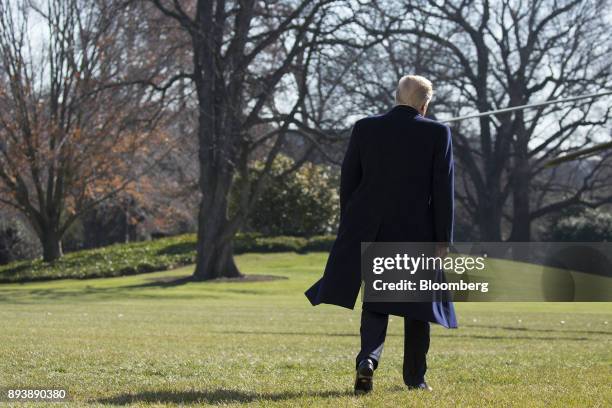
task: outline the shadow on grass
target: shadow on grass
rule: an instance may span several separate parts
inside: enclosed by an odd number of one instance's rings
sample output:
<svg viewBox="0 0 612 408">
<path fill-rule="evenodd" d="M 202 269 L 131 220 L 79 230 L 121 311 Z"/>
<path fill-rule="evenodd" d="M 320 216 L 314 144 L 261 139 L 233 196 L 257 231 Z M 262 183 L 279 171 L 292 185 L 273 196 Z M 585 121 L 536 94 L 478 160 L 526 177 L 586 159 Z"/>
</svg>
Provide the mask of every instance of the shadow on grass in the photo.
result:
<svg viewBox="0 0 612 408">
<path fill-rule="evenodd" d="M 4 290 L 0 295 L 0 303 L 23 304 L 38 304 L 43 300 L 72 300 L 77 299 L 84 302 L 89 301 L 112 300 L 127 296 L 140 299 L 182 299 L 195 298 L 218 299 L 223 298 L 223 294 L 213 294 L 209 291 L 202 293 L 197 292 L 192 294 L 178 293 L 161 293 L 141 291 L 137 289 L 147 289 L 143 287 L 122 286 L 114 288 L 95 288 L 89 287 L 76 290 L 50 289 L 34 289 L 26 291 L 22 290 Z"/>
<path fill-rule="evenodd" d="M 139 284 L 121 286 L 123 288 L 129 289 L 134 288 L 152 288 L 150 287 L 164 288 L 180 286 L 191 282 L 195 282 L 193 275 L 189 275 L 176 278 L 149 278 L 147 282 Z"/>
<path fill-rule="evenodd" d="M 126 295 L 135 296 L 141 298 L 185 298 L 189 296 L 183 293 L 176 294 L 163 292 L 155 293 L 139 290 L 148 289 L 166 289 L 178 287 L 190 283 L 201 284 L 206 286 L 221 283 L 238 283 L 263 282 L 288 279 L 287 277 L 274 275 L 264 275 L 250 274 L 237 278 L 223 278 L 206 281 L 199 281 L 191 275 L 184 276 L 154 277 L 145 278 L 144 282 L 111 287 L 100 287 L 88 286 L 77 288 L 25 289 L 5 289 L 0 286 L 0 302 L 9 302 L 17 304 L 33 303 L 31 299 L 36 299 L 35 303 L 42 299 L 49 299 L 56 300 L 74 298 L 79 298 L 86 300 L 112 299 Z M 257 295 L 261 293 L 255 289 L 224 288 L 222 292 L 211 294 L 209 290 L 205 293 L 194 293 L 193 296 L 215 299 L 221 298 L 227 293 L 235 293 Z"/>
<path fill-rule="evenodd" d="M 229 282 L 235 283 L 258 282 L 278 280 L 285 280 L 289 277 L 273 275 L 253 274 L 248 274 L 233 278 L 220 278 L 202 281 L 197 279 L 192 275 L 177 277 L 166 277 L 146 278 L 147 282 L 133 285 L 123 286 L 125 288 L 135 288 L 158 287 L 162 288 L 179 286 L 190 282 L 208 284 L 224 283 Z M 260 293 L 256 291 L 249 291 L 255 293 Z"/>
<path fill-rule="evenodd" d="M 570 341 L 582 341 L 595 340 L 588 337 L 535 336 L 512 336 L 490 335 L 464 334 L 436 334 L 432 337 L 453 338 L 468 338 L 488 340 L 531 340 Z M 272 332 L 262 331 L 253 331 L 230 330 L 226 331 L 214 331 L 214 333 L 225 334 L 261 335 L 288 336 L 311 336 L 334 337 L 358 337 L 360 333 L 336 333 L 298 332 L 276 331 Z M 399 336 L 403 337 L 403 333 L 388 333 L 387 337 Z"/>
<path fill-rule="evenodd" d="M 542 329 L 522 327 L 501 326 L 485 325 L 463 325 L 466 327 L 472 328 L 495 329 L 511 331 L 530 332 L 557 333 L 570 333 L 589 334 L 593 334 L 612 335 L 612 331 L 585 330 L 565 329 Z"/>
<path fill-rule="evenodd" d="M 339 391 L 324 391 L 308 393 L 293 392 L 289 391 L 274 393 L 260 393 L 245 391 L 225 389 L 214 389 L 216 390 L 190 391 L 148 391 L 132 394 L 124 394 L 112 397 L 97 400 L 96 403 L 107 404 L 124 405 L 138 403 L 205 403 L 212 404 L 245 403 L 259 401 L 280 401 L 303 397 L 320 397 L 327 398 L 347 396 L 352 394 L 351 390 Z"/>
<path fill-rule="evenodd" d="M 75 289 L 71 288 L 65 289 L 61 288 L 39 289 L 11 289 L 7 290 L 0 288 L 0 303 L 28 304 L 35 303 L 39 303 L 41 299 L 50 300 L 60 300 L 73 299 L 77 298 L 83 301 L 96 301 L 101 300 L 116 299 L 126 295 L 143 299 L 176 298 L 184 299 L 190 296 L 183 293 L 174 294 L 171 292 L 156 293 L 147 291 L 144 289 L 167 288 L 176 287 L 192 281 L 191 279 L 181 278 L 170 282 L 149 282 L 141 284 L 127 285 L 112 287 L 96 287 L 88 286 Z M 218 299 L 222 297 L 222 294 L 211 294 L 209 290 L 208 292 L 194 294 L 190 297 L 205 297 L 208 299 Z"/>
</svg>

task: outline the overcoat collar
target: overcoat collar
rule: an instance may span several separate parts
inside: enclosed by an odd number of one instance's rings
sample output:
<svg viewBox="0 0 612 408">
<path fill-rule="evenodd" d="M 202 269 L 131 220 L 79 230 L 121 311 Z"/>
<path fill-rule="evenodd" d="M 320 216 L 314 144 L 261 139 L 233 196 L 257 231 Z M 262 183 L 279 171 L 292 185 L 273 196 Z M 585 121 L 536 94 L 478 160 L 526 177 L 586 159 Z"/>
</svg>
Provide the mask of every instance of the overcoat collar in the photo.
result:
<svg viewBox="0 0 612 408">
<path fill-rule="evenodd" d="M 395 113 L 404 114 L 408 114 L 412 116 L 420 116 L 420 114 L 418 110 L 410 106 L 406 105 L 396 104 L 387 112 L 390 113 L 397 114 Z"/>
</svg>

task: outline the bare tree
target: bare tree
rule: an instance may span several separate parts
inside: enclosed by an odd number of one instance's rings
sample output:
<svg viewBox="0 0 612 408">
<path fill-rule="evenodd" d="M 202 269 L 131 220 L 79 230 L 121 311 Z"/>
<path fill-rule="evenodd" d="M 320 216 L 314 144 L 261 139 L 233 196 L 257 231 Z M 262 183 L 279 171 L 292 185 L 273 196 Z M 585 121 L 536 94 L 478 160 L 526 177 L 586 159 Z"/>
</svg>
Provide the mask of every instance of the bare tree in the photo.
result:
<svg viewBox="0 0 612 408">
<path fill-rule="evenodd" d="M 314 0 L 259 2 L 252 0 L 230 1 L 219 0 L 177 1 L 150 0 L 164 16 L 174 20 L 190 38 L 193 70 L 190 74 L 196 91 L 198 107 L 199 177 L 199 189 L 202 195 L 199 211 L 197 255 L 196 269 L 194 275 L 197 279 L 212 279 L 223 276 L 240 276 L 233 259 L 232 240 L 256 202 L 276 156 L 280 152 L 293 118 L 299 115 L 303 99 L 306 93 L 309 68 L 315 51 L 327 36 L 344 26 L 345 20 L 335 7 L 337 0 Z M 237 191 L 238 210 L 230 217 L 227 212 L 230 191 Z M 250 164 L 255 153 L 265 157 L 263 169 L 255 170 Z"/>
<path fill-rule="evenodd" d="M 61 240 L 67 229 L 81 214 L 122 189 L 137 177 L 132 162 L 137 156 L 154 162 L 155 155 L 141 149 L 151 138 L 161 116 L 160 99 L 141 85 L 115 87 L 118 78 L 128 79 L 125 60 L 127 50 L 117 39 L 123 34 L 120 22 L 126 5 L 111 1 L 50 0 L 41 4 L 27 1 L 12 4 L 0 3 L 0 203 L 15 208 L 27 217 L 42 243 L 44 261 L 53 261 L 62 255 Z M 45 31 L 37 32 L 35 27 L 44 27 Z"/>
<path fill-rule="evenodd" d="M 376 1 L 378 14 L 388 21 L 404 16 L 389 28 L 382 29 L 365 21 L 360 24 L 372 35 L 385 35 L 390 43 L 407 50 L 417 47 L 431 48 L 437 54 L 422 70 L 434 79 L 438 87 L 434 108 L 438 114 L 451 117 L 475 111 L 485 111 L 563 97 L 597 92 L 609 85 L 611 54 L 606 17 L 610 15 L 609 1 L 533 0 L 526 3 L 511 0 L 481 1 L 428 1 Z M 535 193 L 544 191 L 543 178 L 560 183 L 546 171 L 545 163 L 552 157 L 581 148 L 595 138 L 594 134 L 609 119 L 611 111 L 606 102 L 586 99 L 571 104 L 542 106 L 536 109 L 480 117 L 476 120 L 455 124 L 453 129 L 458 167 L 458 199 L 479 228 L 480 238 L 487 241 L 497 241 L 505 238 L 514 241 L 530 241 L 532 222 L 560 208 L 578 203 L 595 206 L 610 202 L 610 197 L 596 194 L 606 174 L 598 165 L 583 173 L 586 186 L 582 182 L 568 185 L 564 194 L 546 195 L 543 201 Z M 507 223 L 509 227 L 505 234 L 502 227 Z"/>
</svg>

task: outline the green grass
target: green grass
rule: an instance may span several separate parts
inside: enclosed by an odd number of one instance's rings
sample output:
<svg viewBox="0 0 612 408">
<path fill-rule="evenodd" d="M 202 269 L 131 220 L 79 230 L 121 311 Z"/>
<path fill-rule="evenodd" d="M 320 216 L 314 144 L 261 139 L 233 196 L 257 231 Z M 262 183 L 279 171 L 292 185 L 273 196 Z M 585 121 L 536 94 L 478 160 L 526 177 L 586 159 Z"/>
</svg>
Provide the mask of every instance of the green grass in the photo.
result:
<svg viewBox="0 0 612 408">
<path fill-rule="evenodd" d="M 5 283 L 50 280 L 55 279 L 85 279 L 122 276 L 165 270 L 194 263 L 196 254 L 196 238 L 194 234 L 183 235 L 147 241 L 117 244 L 99 248 L 71 252 L 51 263 L 44 262 L 40 259 L 18 261 L 5 265 L 0 265 L 0 283 Z M 268 237 L 250 233 L 239 233 L 234 240 L 234 249 L 236 253 L 255 252 L 265 253 L 270 252 L 301 252 L 329 250 L 335 238 L 331 235 L 314 236 L 309 238 L 284 236 Z"/>
<path fill-rule="evenodd" d="M 612 303 L 457 303 L 460 327 L 457 331 L 433 326 L 428 375 L 433 394 L 405 390 L 401 378 L 402 344 L 402 321 L 392 317 L 388 338 L 372 395 L 361 397 L 352 396 L 354 357 L 359 347 L 359 312 L 328 306 L 311 307 L 301 293 L 320 275 L 327 254 L 274 254 L 247 254 L 237 257 L 240 268 L 248 274 L 278 275 L 289 279 L 247 282 L 173 283 L 161 280 L 181 277 L 191 272 L 191 268 L 114 278 L 83 280 L 65 280 L 0 285 L 0 388 L 67 388 L 72 397 L 70 405 L 161 406 L 171 405 L 380 407 L 425 406 L 607 407 L 612 405 Z"/>
</svg>

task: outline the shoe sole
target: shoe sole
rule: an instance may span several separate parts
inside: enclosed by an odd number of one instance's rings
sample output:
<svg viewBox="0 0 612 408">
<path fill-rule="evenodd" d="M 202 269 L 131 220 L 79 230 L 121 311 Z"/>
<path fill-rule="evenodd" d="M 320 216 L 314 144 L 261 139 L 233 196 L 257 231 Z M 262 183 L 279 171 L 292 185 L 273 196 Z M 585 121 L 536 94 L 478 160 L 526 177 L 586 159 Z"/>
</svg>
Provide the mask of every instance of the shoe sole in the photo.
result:
<svg viewBox="0 0 612 408">
<path fill-rule="evenodd" d="M 407 386 L 408 390 L 415 391 L 417 391 L 430 392 L 434 390 L 430 387 L 425 388 L 421 388 L 416 386 Z"/>
<path fill-rule="evenodd" d="M 357 372 L 357 375 L 355 391 L 355 395 L 361 395 L 366 394 L 372 391 L 372 386 L 373 370 L 367 366 L 365 367 L 360 367 Z M 357 384 L 359 384 L 361 388 L 357 388 Z"/>
</svg>

